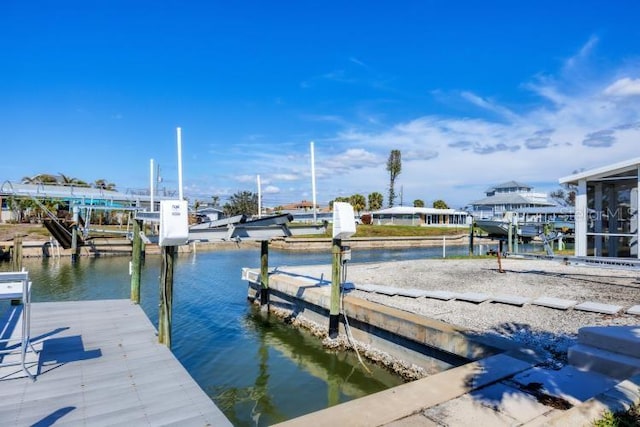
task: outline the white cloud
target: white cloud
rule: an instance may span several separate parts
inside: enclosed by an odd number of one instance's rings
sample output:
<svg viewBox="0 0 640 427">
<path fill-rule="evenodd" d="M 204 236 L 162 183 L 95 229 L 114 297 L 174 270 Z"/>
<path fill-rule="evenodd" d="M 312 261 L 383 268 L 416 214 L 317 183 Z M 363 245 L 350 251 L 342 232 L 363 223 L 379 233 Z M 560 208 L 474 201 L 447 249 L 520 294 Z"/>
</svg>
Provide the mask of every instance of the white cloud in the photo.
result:
<svg viewBox="0 0 640 427">
<path fill-rule="evenodd" d="M 586 76 L 579 67 L 598 40 L 591 39 L 558 78 L 536 77 L 535 82 L 523 85 L 553 102 L 514 112 L 484 97 L 464 91 L 464 97 L 476 105 L 500 115 L 500 122 L 476 118 L 445 117 L 430 115 L 403 122 L 379 132 L 365 132 L 354 128 L 339 134 L 337 139 L 351 146 L 366 147 L 369 160 L 362 169 L 341 169 L 344 174 L 339 182 L 328 175 L 328 186 L 338 189 L 347 181 L 361 193 L 379 191 L 386 195 L 389 178 L 384 166 L 390 149 L 401 149 L 403 162 L 396 186 L 402 186 L 406 204 L 417 197 L 427 201 L 442 198 L 453 206 L 460 207 L 473 200 L 481 198 L 487 186 L 514 179 L 553 189 L 558 187 L 558 179 L 576 170 L 593 168 L 622 160 L 637 153 L 637 142 L 640 138 L 640 98 L 632 97 L 640 87 L 640 80 L 617 79 L 615 70 L 611 70 L 608 80 L 605 75 L 592 82 L 583 81 L 579 86 L 571 82 L 571 71 Z M 629 96 L 625 103 L 612 102 L 602 95 Z"/>
<path fill-rule="evenodd" d="M 367 66 L 365 63 L 354 57 L 350 57 L 349 60 L 351 62 L 360 66 L 367 68 Z"/>
<path fill-rule="evenodd" d="M 483 98 L 472 93 L 464 90 L 461 94 L 462 97 L 473 104 L 479 107 L 495 113 L 507 119 L 514 120 L 518 117 L 511 111 L 507 108 L 503 107 Z"/>
<path fill-rule="evenodd" d="M 634 96 L 640 96 L 640 78 L 636 79 L 626 77 L 616 81 L 605 89 L 603 93 L 606 95 L 617 97 Z"/>
<path fill-rule="evenodd" d="M 454 117 L 441 114 L 429 114 L 394 123 L 385 127 L 379 122 L 373 126 L 364 121 L 364 128 L 348 124 L 349 117 L 327 115 L 305 116 L 313 121 L 336 125 L 342 129 L 331 136 L 316 139 L 316 169 L 318 200 L 323 204 L 337 196 L 358 193 L 366 195 L 374 191 L 387 195 L 389 179 L 385 164 L 391 149 L 400 149 L 402 156 L 402 170 L 396 183 L 396 194 L 402 189 L 405 205 L 415 199 L 422 199 L 428 204 L 440 198 L 455 208 L 481 198 L 486 187 L 513 179 L 529 183 L 542 190 L 558 188 L 558 179 L 579 170 L 597 167 L 636 156 L 640 129 L 640 78 L 632 78 L 629 70 L 611 69 L 592 77 L 588 69 L 590 57 L 598 44 L 598 38 L 592 37 L 580 48 L 579 52 L 562 64 L 557 75 L 536 75 L 520 86 L 541 97 L 540 102 L 518 106 L 511 102 L 508 108 L 497 101 L 499 94 L 484 94 L 469 90 L 457 92 L 457 97 L 496 115 L 494 120 L 484 118 L 485 113 L 474 117 Z M 278 193 L 277 200 L 282 203 L 309 197 L 310 158 L 307 144 L 295 143 L 285 148 L 278 142 L 279 149 L 251 152 L 250 170 L 259 171 L 276 183 L 288 182 Z M 235 178 L 242 182 L 255 182 L 255 176 L 241 175 Z M 436 100 L 448 98 L 444 91 L 435 89 Z"/>
<path fill-rule="evenodd" d="M 266 187 L 261 191 L 265 194 L 276 194 L 280 193 L 281 190 L 278 187 L 271 185 Z"/>
<path fill-rule="evenodd" d="M 257 175 L 238 175 L 234 177 L 235 181 L 239 182 L 240 183 L 250 183 L 248 182 L 256 183 L 257 181 Z"/>
<path fill-rule="evenodd" d="M 563 71 L 568 72 L 572 72 L 576 68 L 582 66 L 584 62 L 589 58 L 597 46 L 599 42 L 599 38 L 593 34 L 589 39 L 580 49 L 577 54 L 573 56 L 566 60 Z"/>
<path fill-rule="evenodd" d="M 300 179 L 300 177 L 298 174 L 294 174 L 290 173 L 291 174 L 275 174 L 270 177 L 274 180 L 285 181 L 294 181 Z"/>
</svg>

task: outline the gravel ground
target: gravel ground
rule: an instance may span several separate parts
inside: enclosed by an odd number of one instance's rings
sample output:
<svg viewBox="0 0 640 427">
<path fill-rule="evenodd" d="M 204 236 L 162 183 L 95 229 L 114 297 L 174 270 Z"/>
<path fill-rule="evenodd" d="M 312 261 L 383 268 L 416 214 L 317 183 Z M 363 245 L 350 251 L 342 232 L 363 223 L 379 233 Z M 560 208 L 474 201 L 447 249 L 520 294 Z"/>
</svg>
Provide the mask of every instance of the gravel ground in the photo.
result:
<svg viewBox="0 0 640 427">
<path fill-rule="evenodd" d="M 427 298 L 394 297 L 360 291 L 351 291 L 349 295 L 391 306 L 465 328 L 479 334 L 497 334 L 544 352 L 552 365 L 560 365 L 566 362 L 567 347 L 575 344 L 579 327 L 598 325 L 640 325 L 640 316 L 625 314 L 627 309 L 640 303 L 640 280 L 638 271 L 567 265 L 557 261 L 508 258 L 502 260 L 503 273 L 499 273 L 497 259 L 470 260 L 431 259 L 381 263 L 347 264 L 347 282 L 429 290 L 445 290 L 455 292 L 476 292 L 491 295 L 506 294 L 532 298 L 549 297 L 622 306 L 623 310 L 615 316 L 575 310 L 562 310 L 527 304 L 521 307 L 498 303 L 485 302 L 478 304 L 461 301 L 444 301 Z M 330 266 L 285 267 L 284 270 L 327 279 L 331 277 Z"/>
</svg>

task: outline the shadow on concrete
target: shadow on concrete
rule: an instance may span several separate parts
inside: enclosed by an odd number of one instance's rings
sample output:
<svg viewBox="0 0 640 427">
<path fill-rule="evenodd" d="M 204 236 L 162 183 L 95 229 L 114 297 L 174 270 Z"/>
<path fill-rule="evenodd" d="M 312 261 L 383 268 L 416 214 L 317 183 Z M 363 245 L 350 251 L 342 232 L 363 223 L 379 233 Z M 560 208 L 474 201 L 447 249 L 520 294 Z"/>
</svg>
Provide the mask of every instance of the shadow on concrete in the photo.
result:
<svg viewBox="0 0 640 427">
<path fill-rule="evenodd" d="M 81 335 L 78 335 L 65 337 L 57 338 L 50 338 L 43 341 L 43 346 L 40 354 L 38 368 L 38 375 L 59 367 L 67 363 L 76 361 L 85 360 L 102 357 L 101 349 L 91 350 L 85 350 Z"/>
<path fill-rule="evenodd" d="M 33 424 L 31 427 L 48 427 L 53 425 L 64 416 L 77 408 L 73 406 L 64 407 L 59 409 L 48 415 L 39 421 Z"/>
<path fill-rule="evenodd" d="M 326 280 L 322 273 L 319 278 L 315 276 L 300 274 L 287 271 L 279 270 L 277 266 L 268 274 L 277 274 L 289 276 L 291 277 L 302 278 L 310 280 L 316 282 L 314 286 L 318 287 L 319 286 L 326 286 L 331 285 L 331 280 Z"/>
<path fill-rule="evenodd" d="M 465 386 L 472 390 L 468 395 L 474 404 L 515 418 L 520 423 L 527 417 L 535 418 L 552 409 L 566 410 L 599 394 L 616 385 L 619 381 L 599 374 L 580 371 L 567 364 L 567 349 L 576 343 L 576 336 L 532 330 L 528 324 L 513 322 L 498 325 L 483 334 L 469 334 L 482 340 L 495 335 L 500 335 L 521 346 L 519 349 L 507 351 L 504 355 L 529 363 L 516 372 L 502 377 L 497 372 L 503 368 L 490 357 L 477 361 L 480 368 L 475 374 L 466 376 Z M 437 415 L 456 406 L 450 402 L 446 402 L 438 408 L 431 408 L 427 411 Z M 521 408 L 514 412 L 515 407 Z"/>
<path fill-rule="evenodd" d="M 10 304 L 0 319 L 0 352 L 13 350 L 20 347 L 20 343 L 19 339 L 11 338 L 18 323 L 22 316 L 23 308 L 23 304 L 16 305 Z M 9 341 L 15 343 L 10 345 Z"/>
</svg>

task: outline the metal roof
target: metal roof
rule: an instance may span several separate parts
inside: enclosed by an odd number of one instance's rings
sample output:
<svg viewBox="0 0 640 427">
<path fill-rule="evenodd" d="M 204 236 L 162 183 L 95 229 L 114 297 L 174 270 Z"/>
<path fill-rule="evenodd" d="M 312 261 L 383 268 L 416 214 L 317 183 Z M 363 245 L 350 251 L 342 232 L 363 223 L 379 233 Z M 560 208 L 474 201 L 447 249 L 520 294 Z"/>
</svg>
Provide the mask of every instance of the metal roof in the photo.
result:
<svg viewBox="0 0 640 427">
<path fill-rule="evenodd" d="M 498 189 L 515 188 L 521 188 L 532 189 L 533 187 L 529 185 L 517 182 L 512 180 L 501 184 L 496 185 L 486 190 L 486 192 L 490 192 Z"/>
<path fill-rule="evenodd" d="M 50 198 L 80 200 L 96 200 L 116 202 L 129 202 L 150 201 L 150 195 L 146 194 L 139 194 L 131 192 L 124 193 L 116 191 L 90 187 L 40 184 L 32 184 L 14 183 L 6 180 L 0 187 L 0 197 L 15 196 L 21 196 L 41 198 Z M 155 200 L 171 199 L 169 197 L 155 196 Z"/>
<path fill-rule="evenodd" d="M 483 205 L 488 206 L 510 204 L 528 204 L 542 206 L 554 206 L 555 204 L 549 201 L 543 202 L 536 200 L 530 199 L 526 197 L 526 193 L 499 193 L 492 196 L 486 197 L 482 199 L 471 202 L 472 205 Z"/>
<path fill-rule="evenodd" d="M 625 161 L 585 171 L 564 177 L 559 179 L 559 184 L 577 184 L 581 179 L 592 180 L 596 180 L 628 172 L 635 172 L 637 177 L 638 169 L 640 166 L 640 157 L 636 157 Z"/>
</svg>

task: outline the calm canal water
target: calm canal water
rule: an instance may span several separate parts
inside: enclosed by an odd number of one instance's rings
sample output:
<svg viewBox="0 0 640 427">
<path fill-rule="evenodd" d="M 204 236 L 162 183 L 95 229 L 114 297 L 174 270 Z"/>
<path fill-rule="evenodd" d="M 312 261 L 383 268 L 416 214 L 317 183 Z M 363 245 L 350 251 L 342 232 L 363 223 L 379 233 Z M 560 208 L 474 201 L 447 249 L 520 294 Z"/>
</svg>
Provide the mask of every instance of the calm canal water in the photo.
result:
<svg viewBox="0 0 640 427">
<path fill-rule="evenodd" d="M 236 426 L 269 425 L 392 387 L 402 383 L 401 379 L 374 365 L 367 365 L 373 374 L 367 373 L 358 362 L 354 354 L 329 352 L 323 349 L 318 339 L 286 325 L 274 318 L 266 319 L 247 302 L 247 283 L 240 279 L 242 267 L 259 267 L 259 248 L 181 254 L 176 264 L 174 286 L 172 350 L 191 375 Z M 84 258 L 73 266 L 68 259 L 24 259 L 24 267 L 28 269 L 33 282 L 32 298 L 34 302 L 106 299 L 127 299 L 130 295 L 129 258 L 125 257 Z M 148 255 L 143 268 L 140 305 L 157 328 L 158 314 L 160 257 Z M 442 247 L 398 250 L 353 250 L 353 263 L 442 257 Z M 294 253 L 270 250 L 269 266 L 331 264 L 330 252 Z M 447 256 L 467 255 L 468 247 L 447 247 Z M 10 263 L 0 263 L 0 270 L 7 270 Z"/>
</svg>

